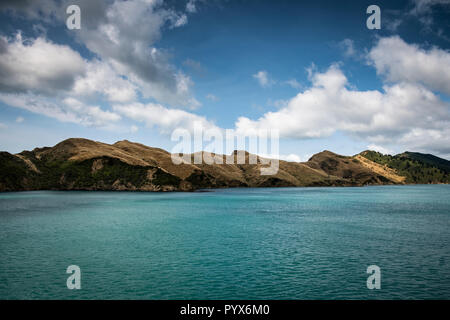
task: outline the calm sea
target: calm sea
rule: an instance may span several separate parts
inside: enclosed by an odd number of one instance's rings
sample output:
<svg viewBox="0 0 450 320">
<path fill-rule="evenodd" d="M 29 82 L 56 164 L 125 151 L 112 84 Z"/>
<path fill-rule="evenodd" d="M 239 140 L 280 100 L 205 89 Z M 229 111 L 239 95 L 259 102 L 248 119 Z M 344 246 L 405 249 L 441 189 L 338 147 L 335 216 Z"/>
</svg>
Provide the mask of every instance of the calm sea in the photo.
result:
<svg viewBox="0 0 450 320">
<path fill-rule="evenodd" d="M 0 194 L 0 299 L 409 299 L 450 298 L 450 185 L 417 185 L 413 186 L 384 186 L 353 188 L 306 188 L 234 189 L 189 193 L 66 192 L 29 192 Z M 81 270 L 81 290 L 69 290 L 66 285 L 68 265 L 78 265 Z M 369 290 L 366 285 L 368 265 L 378 265 L 381 271 L 381 290 Z"/>
</svg>

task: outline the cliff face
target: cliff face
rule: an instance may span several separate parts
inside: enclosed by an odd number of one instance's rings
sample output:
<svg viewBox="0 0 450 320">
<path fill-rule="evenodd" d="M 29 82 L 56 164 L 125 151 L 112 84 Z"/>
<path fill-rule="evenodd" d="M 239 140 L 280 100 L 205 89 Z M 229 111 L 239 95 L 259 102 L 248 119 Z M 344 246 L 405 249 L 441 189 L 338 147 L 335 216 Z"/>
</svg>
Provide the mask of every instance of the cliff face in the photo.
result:
<svg viewBox="0 0 450 320">
<path fill-rule="evenodd" d="M 357 186 L 371 184 L 393 184 L 409 182 L 411 173 L 405 174 L 389 166 L 367 152 L 351 157 L 341 156 L 328 151 L 314 155 L 308 162 L 302 163 L 280 161 L 277 174 L 269 176 L 260 175 L 261 162 L 259 158 L 257 164 L 248 164 L 250 155 L 246 153 L 246 164 L 225 164 L 225 156 L 220 155 L 224 160 L 224 164 L 192 164 L 184 163 L 176 166 L 172 161 L 171 154 L 164 150 L 122 140 L 112 145 L 85 139 L 68 139 L 50 148 L 37 148 L 32 151 L 24 151 L 19 154 L 13 155 L 6 152 L 0 152 L 0 191 L 45 190 L 119 190 L 142 191 L 190 191 L 203 188 L 316 186 Z M 437 163 L 448 165 L 449 161 L 434 157 L 433 160 Z"/>
</svg>

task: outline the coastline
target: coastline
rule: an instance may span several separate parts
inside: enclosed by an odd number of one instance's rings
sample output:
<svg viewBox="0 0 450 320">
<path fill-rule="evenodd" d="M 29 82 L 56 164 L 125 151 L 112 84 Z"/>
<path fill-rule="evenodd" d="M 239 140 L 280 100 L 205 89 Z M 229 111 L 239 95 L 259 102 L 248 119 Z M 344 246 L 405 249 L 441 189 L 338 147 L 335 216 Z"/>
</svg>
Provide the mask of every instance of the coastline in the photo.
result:
<svg viewBox="0 0 450 320">
<path fill-rule="evenodd" d="M 13 193 L 20 193 L 44 191 L 55 192 L 106 192 L 117 193 L 121 192 L 128 193 L 206 193 L 221 190 L 237 190 L 242 189 L 242 190 L 265 189 L 286 189 L 329 188 L 362 188 L 373 187 L 396 186 L 400 187 L 403 186 L 417 186 L 440 185 L 450 185 L 450 183 L 426 183 L 428 184 L 420 183 L 410 183 L 396 184 L 390 183 L 392 184 L 381 184 L 359 185 L 337 185 L 319 186 L 315 185 L 305 186 L 284 186 L 262 187 L 246 186 L 226 187 L 218 187 L 204 188 L 193 190 L 171 190 L 165 191 L 161 190 L 157 191 L 139 190 L 122 190 L 100 189 L 93 190 L 85 189 L 42 189 L 20 190 L 16 190 L 0 191 L 0 194 Z"/>
</svg>

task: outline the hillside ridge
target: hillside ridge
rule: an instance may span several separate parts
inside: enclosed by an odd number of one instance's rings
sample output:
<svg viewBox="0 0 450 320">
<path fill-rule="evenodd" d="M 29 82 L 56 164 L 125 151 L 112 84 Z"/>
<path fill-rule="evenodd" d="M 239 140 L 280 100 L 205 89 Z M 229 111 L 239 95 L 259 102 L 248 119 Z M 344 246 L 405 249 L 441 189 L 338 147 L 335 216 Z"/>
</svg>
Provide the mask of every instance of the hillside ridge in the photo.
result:
<svg viewBox="0 0 450 320">
<path fill-rule="evenodd" d="M 252 155 L 245 151 L 245 164 L 227 163 L 227 158 L 231 155 L 212 155 L 223 159 L 223 164 L 189 163 L 174 164 L 170 153 L 165 150 L 125 140 L 110 144 L 82 138 L 70 138 L 50 147 L 37 148 L 15 154 L 0 151 L 0 191 L 49 190 L 116 190 L 139 191 L 191 191 L 208 188 L 251 187 L 350 186 L 423 183 L 450 183 L 450 161 L 431 155 L 409 152 L 393 156 L 367 150 L 353 156 L 344 156 L 325 150 L 314 155 L 307 162 L 290 162 L 280 160 L 278 172 L 273 175 L 261 175 L 260 169 L 266 166 L 258 156 L 256 164 L 250 164 L 249 159 Z M 205 152 L 197 152 L 197 156 L 211 155 Z M 186 156 L 194 160 L 194 154 Z"/>
</svg>

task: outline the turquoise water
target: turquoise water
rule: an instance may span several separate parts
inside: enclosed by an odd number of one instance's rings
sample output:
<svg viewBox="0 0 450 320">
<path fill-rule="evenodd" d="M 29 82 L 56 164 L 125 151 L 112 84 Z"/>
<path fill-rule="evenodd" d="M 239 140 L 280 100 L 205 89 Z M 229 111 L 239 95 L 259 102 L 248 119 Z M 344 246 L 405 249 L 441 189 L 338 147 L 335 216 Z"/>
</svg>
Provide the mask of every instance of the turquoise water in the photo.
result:
<svg viewBox="0 0 450 320">
<path fill-rule="evenodd" d="M 450 185 L 417 185 L 413 186 L 384 186 L 357 188 L 313 188 L 233 189 L 191 193 L 68 192 L 29 192 L 0 194 L 0 299 L 343 299 L 409 299 L 450 298 Z M 81 290 L 69 290 L 66 286 L 66 268 L 73 264 L 81 267 Z M 366 286 L 366 268 L 374 264 L 381 268 L 381 290 L 368 290 Z"/>
</svg>

